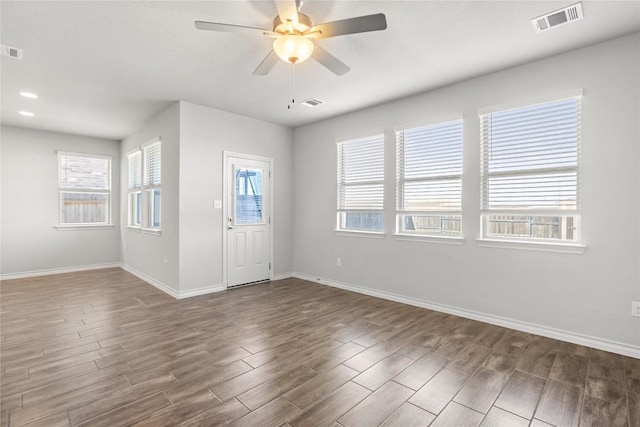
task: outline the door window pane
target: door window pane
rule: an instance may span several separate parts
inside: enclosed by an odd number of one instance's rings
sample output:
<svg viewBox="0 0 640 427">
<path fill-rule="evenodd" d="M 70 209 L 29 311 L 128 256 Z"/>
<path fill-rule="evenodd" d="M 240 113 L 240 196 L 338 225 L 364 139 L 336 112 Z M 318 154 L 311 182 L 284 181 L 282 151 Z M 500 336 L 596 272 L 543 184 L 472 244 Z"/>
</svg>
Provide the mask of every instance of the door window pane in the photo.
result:
<svg viewBox="0 0 640 427">
<path fill-rule="evenodd" d="M 237 168 L 235 174 L 235 224 L 247 225 L 263 223 L 263 211 L 262 207 L 263 197 L 263 171 L 260 169 Z"/>
</svg>

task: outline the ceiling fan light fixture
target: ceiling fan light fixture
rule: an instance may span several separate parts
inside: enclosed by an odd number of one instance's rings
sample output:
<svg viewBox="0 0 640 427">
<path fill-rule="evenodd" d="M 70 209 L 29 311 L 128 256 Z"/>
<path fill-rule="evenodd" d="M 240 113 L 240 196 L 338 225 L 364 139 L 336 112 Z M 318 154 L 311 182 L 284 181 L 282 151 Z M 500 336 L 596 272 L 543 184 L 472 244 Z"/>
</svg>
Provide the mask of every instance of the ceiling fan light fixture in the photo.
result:
<svg viewBox="0 0 640 427">
<path fill-rule="evenodd" d="M 283 60 L 290 63 L 295 64 L 303 62 L 309 58 L 312 54 L 314 49 L 314 45 L 312 41 L 302 35 L 292 34 L 284 35 L 276 39 L 273 44 L 273 48 L 277 55 Z"/>
</svg>

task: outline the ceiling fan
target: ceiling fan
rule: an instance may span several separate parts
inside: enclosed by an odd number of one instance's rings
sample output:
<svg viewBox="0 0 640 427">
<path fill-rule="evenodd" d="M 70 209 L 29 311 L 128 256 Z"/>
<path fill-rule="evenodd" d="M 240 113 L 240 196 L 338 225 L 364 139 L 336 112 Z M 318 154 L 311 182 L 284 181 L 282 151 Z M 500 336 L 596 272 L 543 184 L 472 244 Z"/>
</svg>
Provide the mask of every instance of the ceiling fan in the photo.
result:
<svg viewBox="0 0 640 427">
<path fill-rule="evenodd" d="M 280 59 L 291 64 L 300 63 L 311 57 L 338 76 L 345 74 L 350 68 L 313 41 L 337 36 L 374 31 L 385 30 L 387 26 L 385 15 L 381 13 L 340 20 L 317 25 L 313 25 L 311 19 L 298 11 L 301 4 L 298 0 L 274 0 L 278 15 L 273 19 L 273 30 L 238 25 L 200 21 L 195 21 L 196 28 L 202 30 L 260 35 L 274 38 L 273 49 L 263 60 L 254 71 L 253 75 L 266 75 Z"/>
</svg>

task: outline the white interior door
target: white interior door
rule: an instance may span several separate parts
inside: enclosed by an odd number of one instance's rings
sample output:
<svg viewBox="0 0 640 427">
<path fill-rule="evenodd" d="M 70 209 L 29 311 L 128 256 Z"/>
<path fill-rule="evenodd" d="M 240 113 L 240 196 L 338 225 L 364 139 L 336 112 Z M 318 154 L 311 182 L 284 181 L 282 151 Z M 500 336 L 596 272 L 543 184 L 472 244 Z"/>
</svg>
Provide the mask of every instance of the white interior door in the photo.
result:
<svg viewBox="0 0 640 427">
<path fill-rule="evenodd" d="M 233 286 L 270 279 L 270 219 L 270 161 L 230 156 L 226 159 L 227 186 L 228 196 L 226 225 L 227 239 L 227 286 Z"/>
</svg>

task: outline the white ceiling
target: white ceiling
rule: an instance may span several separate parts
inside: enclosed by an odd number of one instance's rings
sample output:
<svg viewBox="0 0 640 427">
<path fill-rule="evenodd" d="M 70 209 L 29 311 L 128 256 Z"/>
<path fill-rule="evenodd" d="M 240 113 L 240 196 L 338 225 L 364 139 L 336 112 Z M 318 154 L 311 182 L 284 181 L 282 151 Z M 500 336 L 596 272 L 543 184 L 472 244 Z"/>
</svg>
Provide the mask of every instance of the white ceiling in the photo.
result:
<svg viewBox="0 0 640 427">
<path fill-rule="evenodd" d="M 295 127 L 504 68 L 640 31 L 640 1 L 583 1 L 585 19 L 537 35 L 530 19 L 569 5 L 575 1 L 382 1 L 306 0 L 300 10 L 319 23 L 380 12 L 387 16 L 387 31 L 348 35 L 317 42 L 352 68 L 350 72 L 339 78 L 312 60 L 295 66 L 294 93 L 298 102 L 314 96 L 326 103 L 313 109 L 299 105 L 287 110 L 287 64 L 280 62 L 267 77 L 255 76 L 251 73 L 271 48 L 271 39 L 244 35 L 199 31 L 194 28 L 194 20 L 221 22 L 269 29 L 277 11 L 272 1 L 75 1 L 38 2 L 0 1 L 2 44 L 24 49 L 24 60 L 2 57 L 1 67 L 2 124 L 120 139 L 134 132 L 143 121 L 167 107 L 174 100 L 184 100 L 288 126 Z M 18 93 L 27 90 L 41 95 L 38 100 L 27 100 Z M 18 110 L 31 110 L 37 115 L 31 119 L 19 115 Z"/>
</svg>

